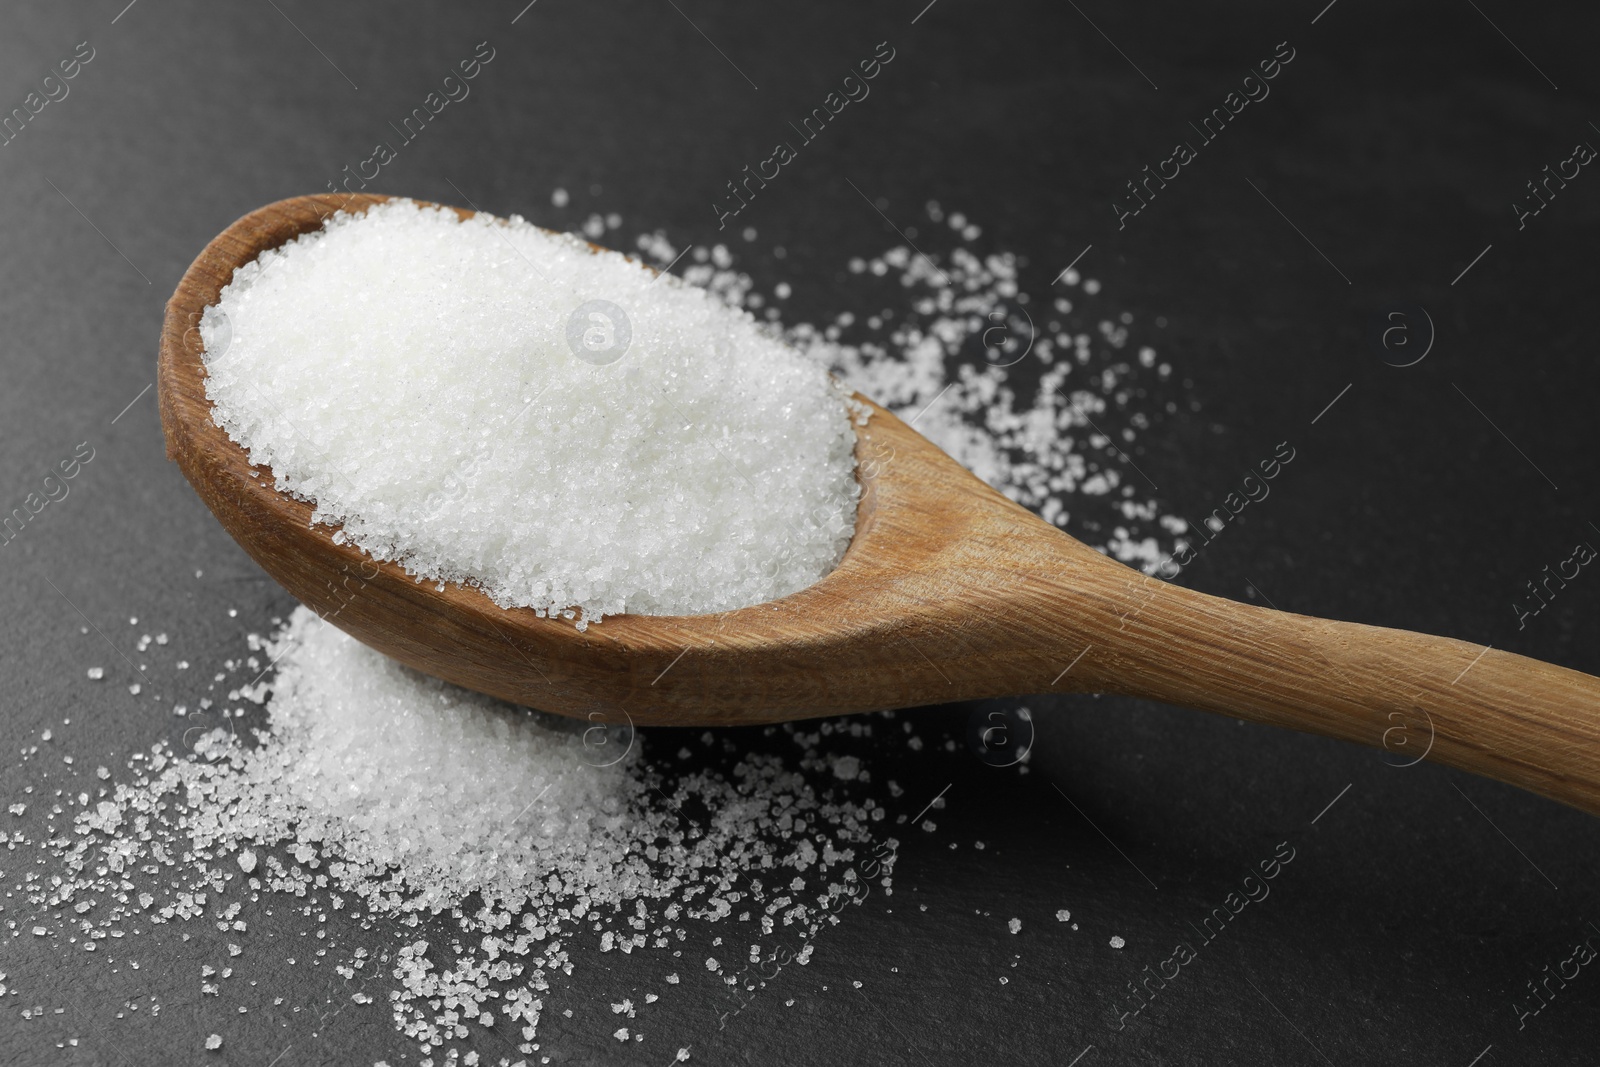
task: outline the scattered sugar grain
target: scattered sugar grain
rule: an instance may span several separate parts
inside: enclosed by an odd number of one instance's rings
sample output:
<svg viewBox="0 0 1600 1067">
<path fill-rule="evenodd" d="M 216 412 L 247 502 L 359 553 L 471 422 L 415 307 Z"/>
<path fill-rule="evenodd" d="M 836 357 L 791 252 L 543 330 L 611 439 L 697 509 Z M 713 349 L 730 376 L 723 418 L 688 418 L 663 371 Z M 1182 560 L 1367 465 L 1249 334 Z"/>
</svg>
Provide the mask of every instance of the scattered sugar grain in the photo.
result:
<svg viewBox="0 0 1600 1067">
<path fill-rule="evenodd" d="M 302 607 L 262 649 L 276 670 L 265 706 L 269 724 L 250 745 L 222 724 L 189 739 L 194 752 L 162 745 L 130 758 L 128 780 L 76 818 L 78 834 L 64 857 L 77 874 L 58 891 L 82 901 L 110 896 L 109 922 L 138 913 L 158 924 L 199 918 L 215 907 L 219 927 L 242 930 L 241 901 L 223 906 L 229 880 L 253 902 L 259 890 L 333 898 L 305 915 L 328 905 L 400 932 L 427 915 L 449 915 L 461 938 L 448 950 L 411 935 L 384 963 L 398 983 L 389 995 L 397 1028 L 427 1051 L 473 1037 L 467 1023 L 510 1019 L 532 1041 L 552 985 L 573 970 L 569 944 L 592 925 L 601 948 L 669 948 L 685 939 L 687 922 L 751 923 L 751 932 L 802 938 L 801 964 L 859 884 L 852 865 L 871 852 L 873 806 L 849 800 L 830 770 L 840 755 L 815 748 L 824 731 L 774 730 L 771 736 L 797 748 L 802 774 L 774 755 L 745 751 L 732 778 L 709 770 L 671 775 L 645 765 L 636 750 L 609 768 L 586 763 L 579 725 L 506 705 L 418 674 L 361 645 Z M 172 879 L 141 884 L 136 905 L 119 881 L 105 881 L 86 861 L 102 855 L 116 871 L 172 868 Z M 692 825 L 681 814 L 687 806 L 719 813 L 712 826 Z M 204 966 L 205 995 L 221 995 L 212 967 Z M 886 894 L 896 841 L 880 877 Z M 359 949 L 337 968 L 363 966 Z M 253 871 L 226 872 L 254 855 Z M 836 735 L 870 736 L 858 723 Z M 769 869 L 795 874 L 770 880 Z M 480 982 L 494 981 L 494 1001 Z"/>
</svg>

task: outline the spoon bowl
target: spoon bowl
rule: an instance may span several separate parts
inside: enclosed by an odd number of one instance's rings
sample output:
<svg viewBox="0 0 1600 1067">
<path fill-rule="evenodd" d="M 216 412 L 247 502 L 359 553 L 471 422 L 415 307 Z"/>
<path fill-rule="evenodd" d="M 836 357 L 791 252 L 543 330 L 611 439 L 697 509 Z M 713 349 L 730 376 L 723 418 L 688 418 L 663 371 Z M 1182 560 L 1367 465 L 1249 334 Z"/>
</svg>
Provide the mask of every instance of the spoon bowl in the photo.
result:
<svg viewBox="0 0 1600 1067">
<path fill-rule="evenodd" d="M 312 505 L 286 495 L 212 419 L 198 324 L 238 267 L 345 212 L 361 212 L 387 196 L 319 195 L 282 200 L 244 216 L 209 243 L 185 273 L 167 307 L 160 347 L 157 388 L 167 451 L 226 530 L 291 594 L 355 638 L 418 670 L 515 703 L 613 725 L 736 726 L 1009 695 L 1074 691 L 1114 691 L 1386 748 L 1395 763 L 1431 758 L 1600 814 L 1600 678 L 1450 638 L 1307 617 L 1238 603 L 1184 589 L 1115 562 L 1009 501 L 869 398 L 870 419 L 857 429 L 857 470 L 862 492 L 854 538 L 837 568 L 805 590 L 754 607 L 700 616 L 610 616 L 586 629 L 524 609 L 503 609 L 471 585 L 418 583 L 396 563 L 377 561 L 311 521 Z"/>
</svg>

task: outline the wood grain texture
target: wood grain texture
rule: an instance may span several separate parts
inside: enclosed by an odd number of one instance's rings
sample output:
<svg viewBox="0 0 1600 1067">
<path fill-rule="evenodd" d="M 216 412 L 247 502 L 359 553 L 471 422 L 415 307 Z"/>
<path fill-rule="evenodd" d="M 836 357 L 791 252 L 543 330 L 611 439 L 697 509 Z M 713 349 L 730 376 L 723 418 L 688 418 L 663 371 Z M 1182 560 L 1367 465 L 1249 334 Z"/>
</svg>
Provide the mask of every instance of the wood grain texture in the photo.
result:
<svg viewBox="0 0 1600 1067">
<path fill-rule="evenodd" d="M 159 355 L 159 403 L 168 452 L 224 527 L 291 594 L 356 638 L 419 670 L 507 700 L 572 716 L 638 724 L 737 725 L 1045 691 L 1107 691 L 1139 696 L 1386 748 L 1397 764 L 1423 755 L 1600 814 L 1600 678 L 1446 638 L 1282 613 L 1199 594 L 1132 570 L 1079 543 L 994 491 L 876 404 L 856 443 L 863 494 L 854 540 L 838 568 L 813 586 L 776 602 L 710 616 L 612 616 L 580 633 L 572 623 L 499 608 L 473 587 L 418 584 L 394 563 L 375 563 L 310 522 L 311 505 L 284 496 L 211 419 L 197 323 L 238 265 L 321 225 L 337 209 L 360 211 L 385 197 L 320 195 L 281 201 L 244 216 L 207 246 L 186 273 L 167 307 Z"/>
</svg>

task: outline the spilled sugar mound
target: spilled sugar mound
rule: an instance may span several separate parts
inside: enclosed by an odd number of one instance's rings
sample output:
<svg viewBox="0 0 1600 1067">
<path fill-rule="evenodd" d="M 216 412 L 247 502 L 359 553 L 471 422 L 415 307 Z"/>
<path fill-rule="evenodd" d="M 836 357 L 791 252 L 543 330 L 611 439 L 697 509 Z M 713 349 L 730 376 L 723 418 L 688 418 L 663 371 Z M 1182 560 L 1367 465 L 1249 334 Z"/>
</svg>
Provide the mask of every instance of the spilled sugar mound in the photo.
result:
<svg viewBox="0 0 1600 1067">
<path fill-rule="evenodd" d="M 198 751 L 231 756 L 225 774 L 194 764 L 188 793 L 206 799 L 190 828 L 200 843 L 275 842 L 291 826 L 294 841 L 340 857 L 345 880 L 382 877 L 392 870 L 404 872 L 406 908 L 437 909 L 477 892 L 489 904 L 517 910 L 554 874 L 564 892 L 582 895 L 592 904 L 613 904 L 627 895 L 661 890 L 633 849 L 641 831 L 654 833 L 660 820 L 638 815 L 645 784 L 625 767 L 636 751 L 608 766 L 592 765 L 580 736 L 561 721 L 541 717 L 410 670 L 359 643 L 300 607 L 267 652 L 277 665 L 270 706 L 270 744 L 231 751 L 232 734 L 213 733 L 196 745 Z"/>
<path fill-rule="evenodd" d="M 419 579 L 469 581 L 500 603 L 591 621 L 618 612 L 697 615 L 763 603 L 808 586 L 836 566 L 853 532 L 857 494 L 850 413 L 824 370 L 704 291 L 516 218 L 506 224 L 397 201 L 344 215 L 239 269 L 201 323 L 214 420 L 260 464 L 271 468 L 278 488 L 315 504 L 314 518 L 378 558 L 397 560 Z"/>
<path fill-rule="evenodd" d="M 830 757 L 818 749 L 825 731 L 769 730 L 792 741 L 799 759 L 742 752 L 729 772 L 664 773 L 646 766 L 629 737 L 609 739 L 626 747 L 609 752 L 565 722 L 473 694 L 399 666 L 300 608 L 264 651 L 277 666 L 273 682 L 230 692 L 230 701 L 266 701 L 270 722 L 242 736 L 243 706 L 196 739 L 192 756 L 163 745 L 135 755 L 114 788 L 80 800 L 65 861 L 66 878 L 27 874 L 30 903 L 61 909 L 73 901 L 85 949 L 125 935 L 125 927 L 209 917 L 249 946 L 246 903 L 265 889 L 308 900 L 306 915 L 333 909 L 384 921 L 395 943 L 373 956 L 365 947 L 332 962 L 345 978 L 394 979 L 388 1006 L 399 1029 L 429 1053 L 470 1035 L 467 1025 L 518 1035 L 517 1051 L 531 1055 L 551 978 L 572 970 L 571 942 L 591 951 L 681 950 L 695 928 L 716 922 L 740 926 L 728 968 L 716 956 L 685 962 L 730 984 L 743 979 L 743 961 L 787 945 L 788 957 L 807 963 L 815 936 L 842 905 L 890 888 L 896 841 L 871 830 L 886 814 L 881 804 L 844 795 L 854 782 L 869 780 L 856 757 Z M 455 933 L 444 946 L 406 932 L 448 914 Z M 854 721 L 839 732 L 869 738 L 872 724 Z M 202 994 L 221 995 L 217 981 L 202 981 Z"/>
</svg>

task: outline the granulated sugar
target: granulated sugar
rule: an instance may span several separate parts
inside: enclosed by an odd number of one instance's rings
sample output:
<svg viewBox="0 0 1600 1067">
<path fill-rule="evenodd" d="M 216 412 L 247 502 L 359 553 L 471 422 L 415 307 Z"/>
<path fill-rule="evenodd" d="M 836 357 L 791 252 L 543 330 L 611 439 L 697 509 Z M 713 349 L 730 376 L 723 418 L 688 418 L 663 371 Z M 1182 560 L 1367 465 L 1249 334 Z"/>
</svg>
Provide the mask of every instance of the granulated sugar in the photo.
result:
<svg viewBox="0 0 1600 1067">
<path fill-rule="evenodd" d="M 314 519 L 379 558 L 396 560 L 421 579 L 470 581 L 500 603 L 589 621 L 616 613 L 691 614 L 721 611 L 776 599 L 812 583 L 836 565 L 853 532 L 857 496 L 850 411 L 824 371 L 700 289 L 515 219 L 506 224 L 397 201 L 345 215 L 239 269 L 201 323 L 214 418 L 286 492 L 315 503 Z"/>
<path fill-rule="evenodd" d="M 131 755 L 72 749 L 78 712 L 25 746 L 7 788 L 6 932 L 66 956 L 75 976 L 94 953 L 89 988 L 130 990 L 121 1016 L 162 1017 L 147 978 L 151 957 L 188 967 L 200 994 L 171 1005 L 171 1059 L 189 1061 L 246 1047 L 227 1020 L 270 1009 L 294 1024 L 260 1062 L 293 1044 L 292 1061 L 334 1020 L 382 1011 L 413 1046 L 388 1064 L 539 1064 L 572 1059 L 549 1035 L 565 1032 L 647 1063 L 702 1059 L 685 1038 L 722 1029 L 715 1016 L 660 1037 L 666 1019 L 713 983 L 719 1012 L 732 1016 L 767 986 L 775 960 L 801 966 L 847 943 L 826 933 L 867 897 L 891 909 L 898 832 L 926 841 L 944 804 L 884 779 L 886 761 L 949 758 L 955 740 L 923 742 L 909 717 L 867 716 L 728 734 L 614 736 L 598 752 L 575 725 L 473 695 L 394 664 L 299 610 L 271 636 L 216 664 L 136 630 L 112 632 L 147 684 L 128 687 L 145 736 L 167 738 Z M 995 486 L 1100 549 L 1150 567 L 1184 529 L 1163 511 L 1134 465 L 1138 437 L 1187 398 L 1150 346 L 1134 344 L 1127 315 L 1092 314 L 1099 288 L 1067 271 L 1030 327 L 1015 256 L 972 249 L 976 227 L 929 204 L 930 232 L 911 235 L 934 262 L 900 246 L 849 264 L 851 305 L 821 326 L 790 325 L 786 338 L 904 417 Z M 776 302 L 805 297 L 784 280 L 758 287 L 725 246 L 682 250 L 686 280 L 781 331 Z M 367 446 L 341 422 L 350 385 L 324 378 L 327 411 L 262 365 L 264 393 L 299 406 L 355 462 Z M 1007 947 L 1076 925 L 1067 909 L 1019 913 L 994 933 Z M 264 416 L 254 421 L 278 459 L 314 466 L 309 441 Z M 29 998 L 24 1020 L 52 1012 L 35 1001 L 48 986 L 8 965 L 0 995 Z M 574 202 L 572 227 L 587 218 L 596 237 L 620 244 L 616 215 Z M 97 669 L 79 677 L 85 701 L 130 700 Z M 647 260 L 665 267 L 681 251 L 655 232 L 637 240 Z M 423 426 L 417 435 L 447 459 L 472 452 Z M 247 304 L 286 284 L 266 274 L 242 296 Z M 250 332 L 233 320 L 234 342 L 212 373 L 220 376 Z M 600 994 L 578 998 L 571 977 L 580 966 Z M 402 383 L 377 385 L 386 404 L 409 400 Z M 411 380 L 425 402 L 433 385 L 425 374 Z M 108 661 L 97 645 L 78 669 Z M 373 493 L 391 471 L 374 465 Z M 649 534 L 617 524 L 613 537 Z"/>
<path fill-rule="evenodd" d="M 278 664 L 271 699 L 271 744 L 247 751 L 232 748 L 232 735 L 219 730 L 196 743 L 196 750 L 232 758 L 228 772 L 211 776 L 211 765 L 199 765 L 187 788 L 207 798 L 191 827 L 198 842 L 276 841 L 284 827 L 295 826 L 295 840 L 340 856 L 349 878 L 377 878 L 401 869 L 411 884 L 406 908 L 437 909 L 477 892 L 488 905 L 518 910 L 556 872 L 566 893 L 581 893 L 593 905 L 608 904 L 655 888 L 643 856 L 629 856 L 641 830 L 658 830 L 637 814 L 645 785 L 623 764 L 590 766 L 577 729 L 563 730 L 566 720 L 542 718 L 410 670 L 367 648 L 301 607 L 267 653 Z M 247 849 L 238 853 L 238 866 L 248 874 L 256 858 Z"/>
<path fill-rule="evenodd" d="M 394 981 L 388 1005 L 397 1027 L 427 1052 L 470 1039 L 480 1028 L 520 1034 L 519 1051 L 530 1055 L 551 981 L 571 972 L 574 939 L 588 952 L 670 951 L 678 956 L 692 929 L 708 924 L 734 925 L 753 958 L 787 941 L 790 956 L 805 964 L 815 935 L 868 886 L 890 893 L 896 840 L 874 831 L 886 810 L 872 799 L 853 800 L 827 770 L 836 759 L 819 747 L 834 727 L 768 729 L 793 755 L 738 753 L 727 774 L 646 766 L 632 745 L 609 765 L 598 766 L 576 723 L 504 704 L 403 668 L 300 608 L 265 650 L 277 665 L 273 683 L 233 690 L 228 702 L 267 703 L 269 725 L 240 733 L 243 705 L 195 739 L 192 756 L 163 745 L 135 755 L 115 786 L 73 817 L 75 836 L 51 841 L 64 872 L 46 882 L 31 870 L 20 888 L 34 905 L 97 913 L 78 924 L 87 950 L 131 924 L 180 922 L 206 916 L 232 935 L 248 935 L 252 916 L 242 909 L 264 892 L 289 895 L 325 920 L 327 907 L 383 924 L 395 943 L 377 954 L 318 944 L 317 966 L 332 948 L 339 973 Z M 411 932 L 446 915 L 455 934 L 443 946 Z M 873 723 L 857 720 L 836 731 L 843 738 L 871 739 Z M 743 982 L 742 967 L 705 964 L 720 982 Z M 202 993 L 217 994 L 216 971 L 202 970 Z M 616 1011 L 638 1015 L 631 999 Z"/>
</svg>

